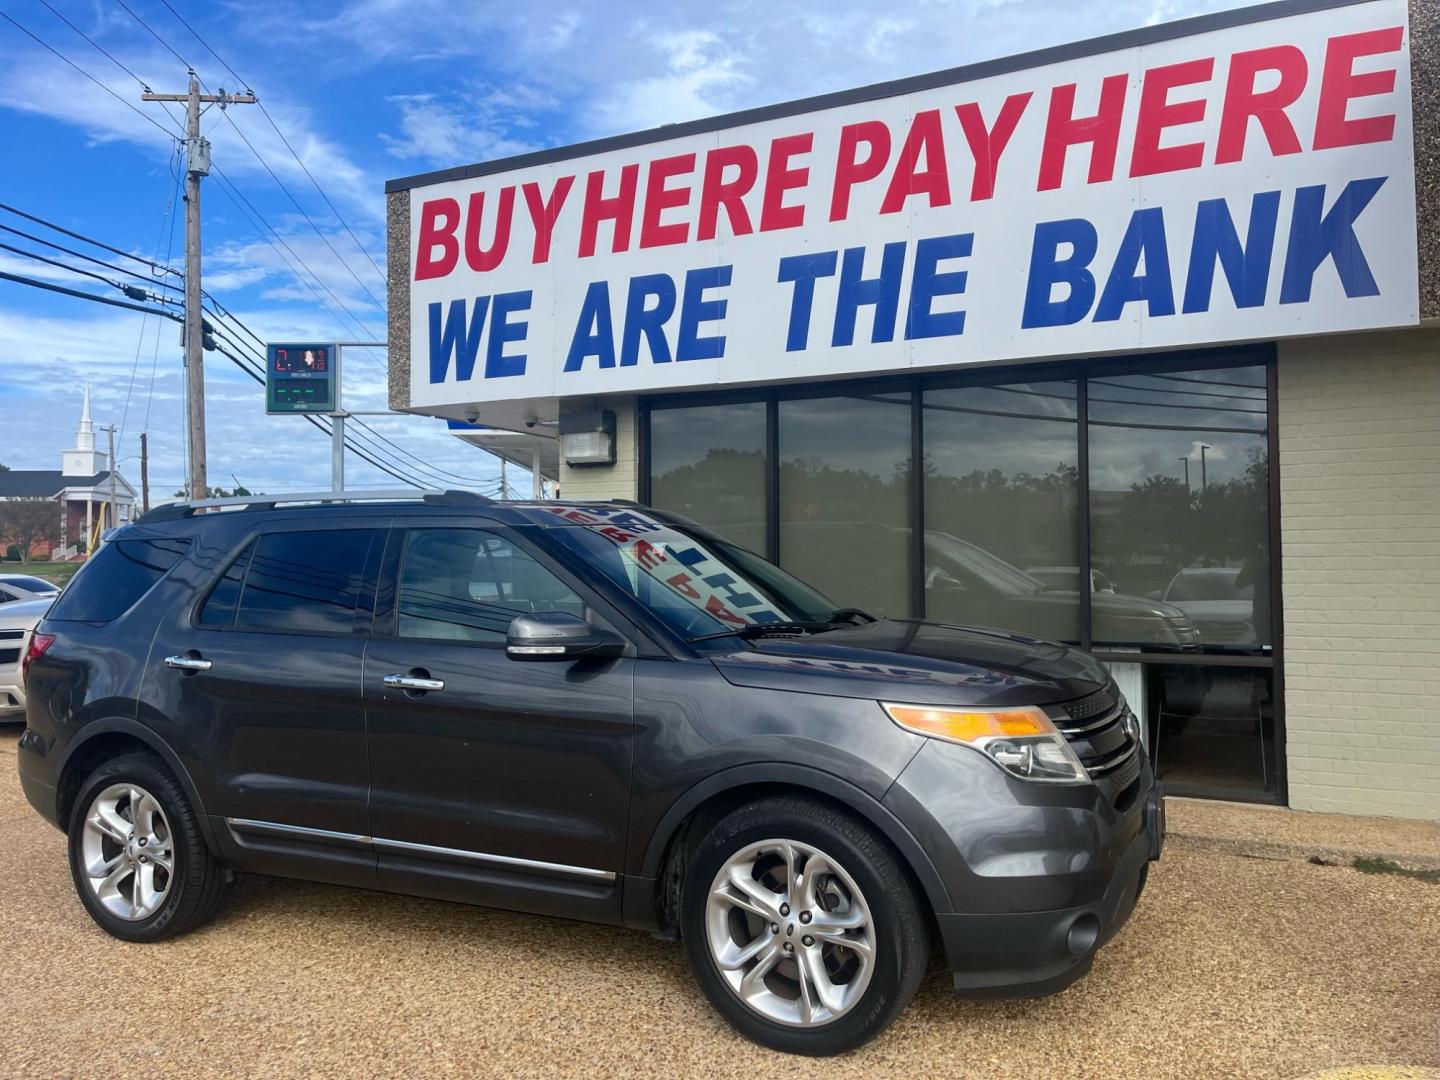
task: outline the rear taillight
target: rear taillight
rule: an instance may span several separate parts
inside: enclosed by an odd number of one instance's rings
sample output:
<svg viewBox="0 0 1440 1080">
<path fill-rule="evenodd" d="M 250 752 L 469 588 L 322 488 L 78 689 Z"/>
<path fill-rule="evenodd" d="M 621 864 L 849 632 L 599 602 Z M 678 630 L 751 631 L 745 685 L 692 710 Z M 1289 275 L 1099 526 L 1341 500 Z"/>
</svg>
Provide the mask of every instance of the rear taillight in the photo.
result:
<svg viewBox="0 0 1440 1080">
<path fill-rule="evenodd" d="M 30 639 L 21 664 L 21 673 L 22 683 L 26 678 L 32 663 L 44 655 L 55 641 L 55 636 L 49 634 L 33 633 Z"/>
</svg>

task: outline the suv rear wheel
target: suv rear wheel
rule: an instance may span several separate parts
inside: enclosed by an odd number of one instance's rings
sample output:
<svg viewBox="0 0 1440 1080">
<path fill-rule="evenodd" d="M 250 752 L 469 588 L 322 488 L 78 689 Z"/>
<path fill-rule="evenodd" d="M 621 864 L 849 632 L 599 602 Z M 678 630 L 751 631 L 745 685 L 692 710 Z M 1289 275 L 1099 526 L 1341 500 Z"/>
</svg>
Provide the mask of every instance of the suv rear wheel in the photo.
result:
<svg viewBox="0 0 1440 1080">
<path fill-rule="evenodd" d="M 682 915 L 686 951 L 703 991 L 732 1026 L 751 1039 L 778 1050 L 815 1055 L 837 1054 L 859 1045 L 882 1031 L 911 1000 L 924 974 L 929 954 L 927 928 L 910 882 L 885 845 L 860 823 L 830 806 L 800 797 L 774 797 L 754 802 L 728 815 L 703 839 L 686 875 Z"/>
<path fill-rule="evenodd" d="M 159 760 L 146 753 L 127 754 L 100 766 L 85 780 L 73 807 L 68 834 L 70 864 L 77 893 L 92 918 L 111 935 L 132 942 L 156 941 L 186 932 L 208 919 L 217 908 L 225 890 L 225 872 L 208 852 L 194 811 L 182 788 Z"/>
</svg>

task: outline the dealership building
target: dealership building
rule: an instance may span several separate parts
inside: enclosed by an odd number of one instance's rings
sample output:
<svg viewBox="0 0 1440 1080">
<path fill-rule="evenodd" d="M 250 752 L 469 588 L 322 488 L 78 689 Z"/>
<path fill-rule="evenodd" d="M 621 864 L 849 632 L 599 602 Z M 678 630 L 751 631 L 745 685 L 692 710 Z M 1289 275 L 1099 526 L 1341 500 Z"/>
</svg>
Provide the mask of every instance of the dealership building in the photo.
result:
<svg viewBox="0 0 1440 1080">
<path fill-rule="evenodd" d="M 1147 746 L 1172 793 L 1276 803 L 1295 808 L 1440 820 L 1440 272 L 1440 6 L 1423 0 L 1285 0 L 869 87 L 391 182 L 388 191 L 391 407 L 450 420 L 458 435 L 544 472 L 565 498 L 626 498 L 684 514 L 775 560 L 842 604 L 881 615 L 980 624 L 1084 646 L 1105 661 L 1145 722 Z"/>
</svg>

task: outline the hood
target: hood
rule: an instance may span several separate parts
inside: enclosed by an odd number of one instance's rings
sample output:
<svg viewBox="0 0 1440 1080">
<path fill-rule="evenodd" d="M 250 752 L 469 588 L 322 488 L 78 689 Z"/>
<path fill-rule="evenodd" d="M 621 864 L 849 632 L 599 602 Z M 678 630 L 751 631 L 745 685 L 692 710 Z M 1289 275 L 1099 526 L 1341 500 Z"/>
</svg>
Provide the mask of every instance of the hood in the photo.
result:
<svg viewBox="0 0 1440 1080">
<path fill-rule="evenodd" d="M 1191 619 L 1211 621 L 1247 621 L 1253 616 L 1254 602 L 1248 599 L 1230 599 L 1228 600 L 1182 601 L 1175 602 Z"/>
<path fill-rule="evenodd" d="M 799 638 L 759 639 L 747 643 L 745 648 L 710 657 L 724 678 L 740 686 L 926 704 L 995 706 L 1042 705 L 1071 700 L 1098 691 L 1110 681 L 1107 671 L 1092 656 L 1074 648 L 1005 631 L 914 620 L 883 620 L 862 626 L 850 627 Z"/>
</svg>

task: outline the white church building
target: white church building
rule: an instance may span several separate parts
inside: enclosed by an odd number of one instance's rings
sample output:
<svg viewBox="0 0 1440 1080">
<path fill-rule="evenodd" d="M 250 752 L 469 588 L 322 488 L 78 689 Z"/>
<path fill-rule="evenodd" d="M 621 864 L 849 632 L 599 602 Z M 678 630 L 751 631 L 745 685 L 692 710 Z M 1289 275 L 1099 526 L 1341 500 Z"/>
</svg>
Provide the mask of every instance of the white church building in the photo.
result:
<svg viewBox="0 0 1440 1080">
<path fill-rule="evenodd" d="M 37 541 L 32 552 L 33 556 L 63 559 L 92 549 L 98 533 L 113 525 L 126 523 L 136 515 L 136 491 L 118 471 L 112 469 L 108 450 L 97 448 L 95 427 L 91 417 L 90 391 L 87 383 L 84 393 L 82 411 L 73 447 L 62 451 L 60 470 L 9 470 L 0 472 L 0 500 L 44 498 L 55 501 L 59 521 L 58 540 Z"/>
</svg>

